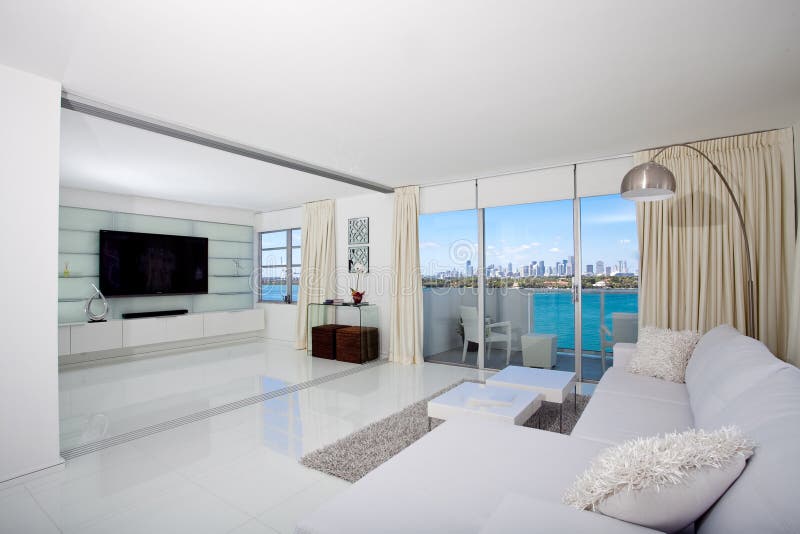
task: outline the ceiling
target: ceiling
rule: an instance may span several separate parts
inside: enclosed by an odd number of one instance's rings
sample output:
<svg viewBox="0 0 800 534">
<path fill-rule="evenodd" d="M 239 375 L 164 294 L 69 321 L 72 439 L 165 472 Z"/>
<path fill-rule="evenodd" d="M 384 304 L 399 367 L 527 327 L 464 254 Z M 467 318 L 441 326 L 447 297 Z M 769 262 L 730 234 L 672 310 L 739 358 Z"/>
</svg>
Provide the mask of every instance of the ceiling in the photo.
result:
<svg viewBox="0 0 800 534">
<path fill-rule="evenodd" d="M 280 2 L 261 0 L 225 2 L 164 0 L 140 2 L 64 1 L 9 2 L 0 2 L 0 62 L 58 80 L 68 91 L 100 102 L 391 186 L 431 183 L 503 173 L 626 153 L 647 147 L 791 125 L 800 118 L 800 3 L 795 0 L 723 0 L 652 2 L 624 0 L 554 2 L 453 0 L 390 2 L 369 0 Z M 97 188 L 110 181 L 141 193 L 144 181 L 156 196 L 165 182 L 136 169 L 125 184 L 104 172 L 100 164 L 91 177 L 77 166 L 64 177 Z M 263 171 L 269 186 L 257 191 L 308 187 L 287 201 L 316 199 L 329 193 L 282 169 Z M 194 185 L 196 201 L 207 201 L 227 186 L 214 184 L 235 174 L 222 167 L 202 175 L 207 197 Z M 102 147 L 107 128 L 84 118 L 85 125 L 65 125 Z M 188 194 L 193 190 L 189 173 L 180 188 Z M 104 146 L 107 152 L 96 159 L 116 157 L 120 151 Z M 259 175 L 254 169 L 247 183 L 257 183 Z"/>
</svg>

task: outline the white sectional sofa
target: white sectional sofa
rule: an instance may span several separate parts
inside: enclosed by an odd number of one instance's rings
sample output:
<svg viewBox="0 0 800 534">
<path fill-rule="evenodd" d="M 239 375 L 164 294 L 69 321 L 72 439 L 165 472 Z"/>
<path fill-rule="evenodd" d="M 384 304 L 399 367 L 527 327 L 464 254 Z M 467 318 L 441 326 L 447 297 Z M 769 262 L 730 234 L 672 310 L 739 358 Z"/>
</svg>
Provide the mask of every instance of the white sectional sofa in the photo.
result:
<svg viewBox="0 0 800 534">
<path fill-rule="evenodd" d="M 800 370 L 773 357 L 762 343 L 743 336 L 726 325 L 710 330 L 698 343 L 687 369 L 685 385 L 627 373 L 624 369 L 636 345 L 615 345 L 615 366 L 607 371 L 570 436 L 470 419 L 451 419 L 371 473 L 299 523 L 296 532 L 304 534 L 422 532 L 472 533 L 481 532 L 562 532 L 633 533 L 654 531 L 591 512 L 575 510 L 560 503 L 564 492 L 601 449 L 637 436 L 647 436 L 694 427 L 712 430 L 725 425 L 738 425 L 758 446 L 741 476 L 694 527 L 699 534 L 734 533 L 800 533 Z"/>
</svg>

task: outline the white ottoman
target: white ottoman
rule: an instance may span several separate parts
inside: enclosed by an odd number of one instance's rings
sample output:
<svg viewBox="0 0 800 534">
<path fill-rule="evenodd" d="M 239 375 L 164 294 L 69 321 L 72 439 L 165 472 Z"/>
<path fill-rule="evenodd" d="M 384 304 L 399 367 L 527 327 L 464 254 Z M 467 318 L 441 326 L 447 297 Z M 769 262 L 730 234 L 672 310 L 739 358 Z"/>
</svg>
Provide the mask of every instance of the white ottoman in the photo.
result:
<svg viewBox="0 0 800 534">
<path fill-rule="evenodd" d="M 556 366 L 557 362 L 557 336 L 553 334 L 543 334 L 529 333 L 521 336 L 521 342 L 523 366 L 550 369 Z"/>
</svg>

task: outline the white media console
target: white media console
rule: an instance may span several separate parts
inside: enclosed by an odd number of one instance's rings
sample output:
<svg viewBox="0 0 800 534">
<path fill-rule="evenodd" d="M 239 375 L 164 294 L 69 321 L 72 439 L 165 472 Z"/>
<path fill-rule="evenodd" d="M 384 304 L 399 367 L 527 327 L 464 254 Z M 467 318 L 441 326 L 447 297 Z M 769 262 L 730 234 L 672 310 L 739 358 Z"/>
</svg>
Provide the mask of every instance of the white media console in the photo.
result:
<svg viewBox="0 0 800 534">
<path fill-rule="evenodd" d="M 75 323 L 59 325 L 58 356 L 140 347 L 150 345 L 196 340 L 264 330 L 264 309 L 258 308 L 240 310 L 190 314 L 174 316 L 112 320 L 94 323 Z"/>
</svg>

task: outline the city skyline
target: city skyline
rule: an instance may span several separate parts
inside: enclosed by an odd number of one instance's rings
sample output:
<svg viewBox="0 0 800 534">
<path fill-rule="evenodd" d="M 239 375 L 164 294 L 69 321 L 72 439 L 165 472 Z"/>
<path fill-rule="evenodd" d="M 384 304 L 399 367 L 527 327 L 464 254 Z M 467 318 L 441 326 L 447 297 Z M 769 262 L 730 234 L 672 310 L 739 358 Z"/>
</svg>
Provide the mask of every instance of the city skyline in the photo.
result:
<svg viewBox="0 0 800 534">
<path fill-rule="evenodd" d="M 574 268 L 572 228 L 573 222 L 572 200 L 559 201 L 485 209 L 486 267 L 495 266 L 498 272 L 507 273 L 509 262 L 513 272 L 523 276 L 523 266 L 530 266 L 532 261 L 544 262 L 545 276 L 550 268 L 557 273 L 557 265 L 566 263 Z M 602 262 L 604 272 L 609 266 L 612 272 L 638 272 L 638 254 L 634 203 L 622 199 L 617 195 L 580 199 L 582 246 L 581 272 L 586 274 L 589 263 L 595 275 L 597 263 Z M 474 273 L 477 269 L 477 210 L 468 210 L 420 216 L 420 257 L 423 276 L 434 276 L 443 272 L 456 272 L 467 275 L 467 260 Z M 627 270 L 620 269 L 620 262 Z"/>
</svg>

